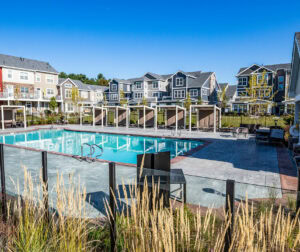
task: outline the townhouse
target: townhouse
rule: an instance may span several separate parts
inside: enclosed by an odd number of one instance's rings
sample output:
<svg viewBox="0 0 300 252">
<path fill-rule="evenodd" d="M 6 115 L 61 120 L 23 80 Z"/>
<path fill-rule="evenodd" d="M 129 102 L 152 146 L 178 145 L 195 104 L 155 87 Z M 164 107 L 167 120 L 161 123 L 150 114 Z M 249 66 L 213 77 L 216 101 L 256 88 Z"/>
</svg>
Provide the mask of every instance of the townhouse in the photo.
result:
<svg viewBox="0 0 300 252">
<path fill-rule="evenodd" d="M 251 107 L 258 106 L 267 106 L 267 113 L 271 114 L 283 114 L 285 110 L 285 101 L 287 94 L 291 71 L 291 66 L 290 62 L 285 64 L 263 65 L 254 64 L 248 67 L 244 67 L 239 70 L 236 76 L 237 80 L 237 92 L 235 100 L 232 104 L 234 111 L 241 112 L 250 112 Z M 250 78 L 255 75 L 256 77 L 257 83 L 261 82 L 265 75 L 267 86 L 271 92 L 267 91 L 265 87 L 260 86 L 259 94 L 259 99 L 250 99 L 253 98 L 249 96 L 249 84 Z"/>
<path fill-rule="evenodd" d="M 163 75 L 148 72 L 141 77 L 128 79 L 112 79 L 109 85 L 109 89 L 107 93 L 108 102 L 111 104 L 119 104 L 121 99 L 127 99 L 129 104 L 138 104 L 146 101 L 149 105 L 154 106 L 158 104 L 168 104 L 183 103 L 186 99 L 189 92 L 192 103 L 197 103 L 201 97 L 202 104 L 216 104 L 218 100 L 218 93 L 220 92 L 220 88 L 217 82 L 215 72 L 203 72 L 199 71 L 191 72 L 177 71 L 176 73 Z"/>
<path fill-rule="evenodd" d="M 228 112 L 235 111 L 239 113 L 240 111 L 238 106 L 233 104 L 235 101 L 237 94 L 237 85 L 229 85 L 229 83 L 219 83 L 220 88 L 222 91 L 222 93 L 225 89 L 225 94 L 226 104 L 222 109 L 222 111 L 226 113 Z M 221 100 L 220 102 L 222 102 Z"/>
<path fill-rule="evenodd" d="M 86 85 L 79 81 L 69 79 L 65 80 L 59 79 L 59 73 L 47 62 L 0 54 L 0 104 L 10 105 L 15 104 L 26 106 L 26 110 L 30 113 L 40 113 L 49 108 L 50 98 L 55 97 L 58 104 L 58 110 L 64 112 L 75 112 L 74 105 L 70 105 L 72 98 L 72 94 L 66 86 L 78 88 L 79 92 L 78 102 L 84 105 L 88 106 L 97 104 L 103 100 L 103 93 L 106 88 L 101 86 Z"/>
</svg>

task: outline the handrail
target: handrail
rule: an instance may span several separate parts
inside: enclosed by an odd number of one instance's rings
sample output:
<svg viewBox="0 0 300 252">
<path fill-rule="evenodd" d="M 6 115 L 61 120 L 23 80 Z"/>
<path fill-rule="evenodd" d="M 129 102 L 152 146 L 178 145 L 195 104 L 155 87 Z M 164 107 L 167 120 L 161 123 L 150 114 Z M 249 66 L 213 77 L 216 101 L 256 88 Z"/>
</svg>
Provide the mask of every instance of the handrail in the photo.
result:
<svg viewBox="0 0 300 252">
<path fill-rule="evenodd" d="M 102 156 L 104 151 L 102 147 L 96 144 L 92 144 L 92 147 L 95 146 L 101 150 L 101 154 L 95 156 L 95 158 L 97 158 Z M 94 155 L 95 152 L 95 148 L 93 153 Z"/>
<path fill-rule="evenodd" d="M 98 158 L 102 156 L 104 151 L 102 147 L 96 144 L 83 143 L 81 146 L 81 155 L 79 156 L 73 156 L 80 159 L 78 160 L 84 160 L 90 163 L 90 162 L 94 162 L 96 158 Z M 90 152 L 85 157 L 83 151 L 85 145 L 86 145 L 90 148 Z M 100 148 L 101 153 L 95 156 L 95 158 L 93 158 L 93 156 L 95 153 L 95 148 L 96 146 L 99 150 Z"/>
</svg>

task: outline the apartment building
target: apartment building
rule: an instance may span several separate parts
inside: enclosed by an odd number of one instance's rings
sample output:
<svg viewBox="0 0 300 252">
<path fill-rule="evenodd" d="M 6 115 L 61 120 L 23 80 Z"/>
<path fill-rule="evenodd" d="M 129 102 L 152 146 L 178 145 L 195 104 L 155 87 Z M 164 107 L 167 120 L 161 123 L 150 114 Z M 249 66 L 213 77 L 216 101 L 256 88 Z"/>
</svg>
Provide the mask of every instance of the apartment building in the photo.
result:
<svg viewBox="0 0 300 252">
<path fill-rule="evenodd" d="M 29 113 L 40 113 L 49 108 L 50 98 L 55 97 L 58 104 L 58 110 L 64 112 L 75 112 L 74 105 L 70 105 L 70 91 L 65 91 L 69 89 L 72 90 L 72 86 L 78 88 L 79 92 L 78 102 L 84 105 L 88 106 L 97 104 L 103 100 L 103 94 L 106 88 L 101 86 L 86 85 L 80 81 L 68 79 L 59 79 L 59 74 L 49 63 L 41 61 L 18 57 L 0 54 L 0 104 L 12 105 L 13 104 L 24 105 Z"/>
<path fill-rule="evenodd" d="M 233 109 L 238 112 L 250 112 L 250 107 L 254 105 L 258 106 L 263 105 L 267 106 L 267 113 L 271 114 L 282 114 L 285 110 L 285 106 L 284 102 L 286 98 L 288 90 L 288 85 L 290 77 L 291 71 L 291 66 L 290 62 L 285 64 L 263 65 L 254 64 L 248 67 L 244 67 L 239 70 L 236 76 L 237 80 L 237 95 L 235 100 L 233 103 Z M 261 95 L 259 97 L 256 101 L 252 101 L 249 98 L 249 84 L 250 78 L 254 76 L 255 74 L 257 82 L 261 81 L 264 74 L 266 79 L 267 87 L 270 88 L 271 92 L 264 90 L 262 86 L 261 86 L 259 91 Z"/>
<path fill-rule="evenodd" d="M 30 112 L 41 111 L 49 107 L 50 97 L 55 96 L 60 107 L 62 103 L 62 99 L 58 95 L 56 86 L 58 82 L 58 73 L 49 63 L 45 62 L 18 57 L 0 54 L 0 104 L 14 104 L 25 105 Z"/>
<path fill-rule="evenodd" d="M 125 79 L 113 79 L 109 84 L 109 91 L 107 95 L 110 104 L 119 104 L 120 100 L 120 94 L 123 93 L 123 98 L 127 99 L 129 104 L 138 104 L 146 100 L 147 104 L 151 105 L 183 103 L 189 93 L 193 104 L 199 101 L 199 96 L 204 104 L 213 104 L 217 103 L 218 97 L 218 92 L 220 92 L 220 88 L 217 82 L 215 72 L 203 72 L 199 71 L 193 72 L 188 72 L 178 71 L 172 74 L 161 75 L 149 72 L 145 74 L 141 77 L 124 80 Z"/>
<path fill-rule="evenodd" d="M 104 91 L 108 88 L 103 86 L 90 85 L 82 83 L 80 80 L 75 80 L 68 78 L 67 79 L 59 78 L 57 88 L 59 96 L 61 96 L 63 100 L 63 104 L 62 111 L 68 113 L 79 112 L 79 106 L 91 106 L 99 104 L 103 101 Z M 74 94 L 72 99 L 72 93 L 74 90 L 79 90 Z"/>
</svg>

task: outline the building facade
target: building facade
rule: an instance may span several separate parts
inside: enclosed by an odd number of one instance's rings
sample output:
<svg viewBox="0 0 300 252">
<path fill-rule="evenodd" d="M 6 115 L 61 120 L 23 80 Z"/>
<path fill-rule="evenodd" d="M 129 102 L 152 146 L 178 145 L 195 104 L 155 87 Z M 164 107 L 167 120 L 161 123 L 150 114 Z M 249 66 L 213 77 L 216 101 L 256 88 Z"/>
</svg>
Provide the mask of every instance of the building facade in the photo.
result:
<svg viewBox="0 0 300 252">
<path fill-rule="evenodd" d="M 172 104 L 183 103 L 187 98 L 189 93 L 192 103 L 197 103 L 201 99 L 202 103 L 207 104 L 216 104 L 218 101 L 218 93 L 220 92 L 220 88 L 217 82 L 215 72 L 203 72 L 199 71 L 193 72 L 187 72 L 179 71 L 173 74 L 161 75 L 148 72 L 141 77 L 124 80 L 125 79 L 112 79 L 109 85 L 109 91 L 107 94 L 108 102 L 111 104 L 119 104 L 121 99 L 127 99 L 129 104 L 138 104 L 145 102 L 149 105 L 154 106 L 158 104 Z"/>
<path fill-rule="evenodd" d="M 0 104 L 10 105 L 15 104 L 26 106 L 26 110 L 30 113 L 39 113 L 49 109 L 50 98 L 55 97 L 58 104 L 58 110 L 63 112 L 71 110 L 71 107 L 69 99 L 65 92 L 65 85 L 70 85 L 78 88 L 80 97 L 78 100 L 85 105 L 93 105 L 103 101 L 103 94 L 105 87 L 82 84 L 82 82 L 69 79 L 65 80 L 59 79 L 59 74 L 49 63 L 41 61 L 6 55 L 0 54 Z"/>
<path fill-rule="evenodd" d="M 240 68 L 237 75 L 237 83 L 236 96 L 235 100 L 232 105 L 234 111 L 247 113 L 252 112 L 249 110 L 255 106 L 260 107 L 267 107 L 266 112 L 270 114 L 275 114 L 279 115 L 284 113 L 286 108 L 284 101 L 286 100 L 291 71 L 291 63 L 285 64 L 263 65 L 254 64 L 252 66 Z M 252 97 L 252 92 L 249 91 L 250 87 L 250 80 L 254 75 L 257 82 L 257 88 L 260 88 L 256 92 L 260 95 L 255 98 Z M 262 82 L 262 79 L 265 79 L 266 86 L 260 85 L 258 84 Z"/>
</svg>

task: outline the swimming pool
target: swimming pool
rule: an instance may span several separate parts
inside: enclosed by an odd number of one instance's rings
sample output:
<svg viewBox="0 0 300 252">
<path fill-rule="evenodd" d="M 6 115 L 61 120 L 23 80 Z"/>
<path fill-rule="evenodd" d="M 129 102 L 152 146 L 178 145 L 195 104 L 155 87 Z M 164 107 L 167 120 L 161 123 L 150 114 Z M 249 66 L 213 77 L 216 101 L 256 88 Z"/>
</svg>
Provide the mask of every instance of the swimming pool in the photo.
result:
<svg viewBox="0 0 300 252">
<path fill-rule="evenodd" d="M 18 133 L 0 136 L 0 142 L 2 143 L 15 145 L 37 149 L 57 152 L 74 155 L 81 155 L 81 147 L 83 144 L 83 154 L 86 155 L 90 153 L 90 148 L 84 143 L 100 145 L 103 149 L 103 153 L 99 159 L 110 161 L 133 164 L 136 164 L 136 155 L 138 154 L 167 151 L 171 152 L 171 158 L 181 155 L 203 144 L 202 141 L 167 138 L 125 135 L 72 131 L 63 129 L 51 130 L 47 129 L 20 133 Z M 93 157 L 101 154 L 101 150 L 96 147 Z"/>
</svg>

